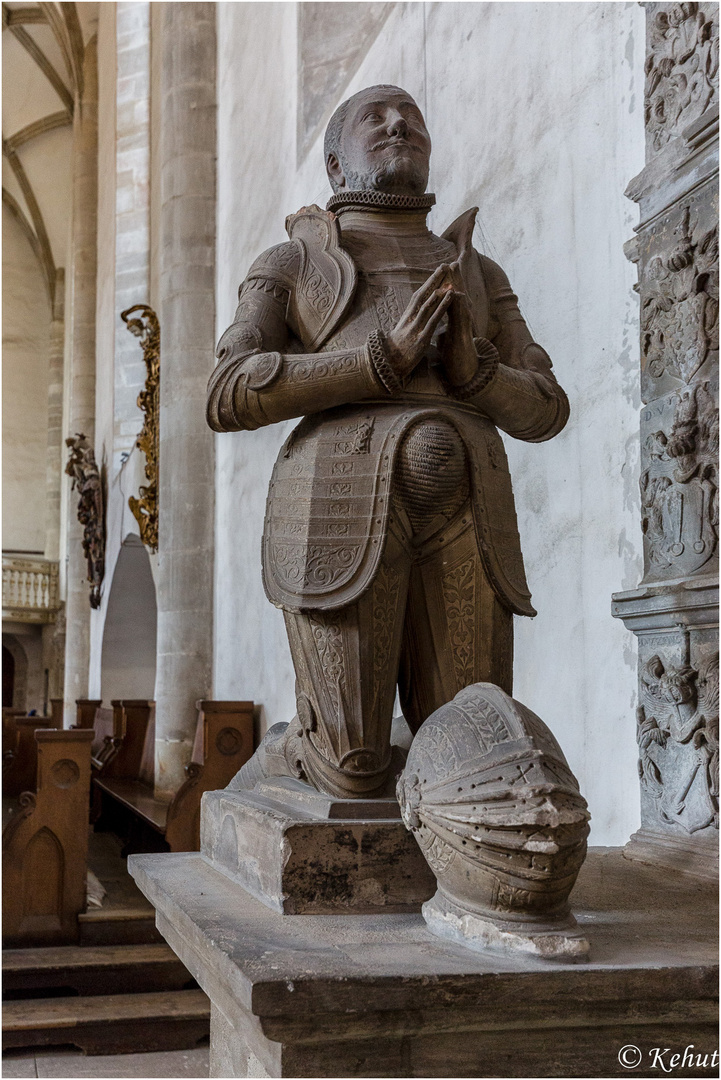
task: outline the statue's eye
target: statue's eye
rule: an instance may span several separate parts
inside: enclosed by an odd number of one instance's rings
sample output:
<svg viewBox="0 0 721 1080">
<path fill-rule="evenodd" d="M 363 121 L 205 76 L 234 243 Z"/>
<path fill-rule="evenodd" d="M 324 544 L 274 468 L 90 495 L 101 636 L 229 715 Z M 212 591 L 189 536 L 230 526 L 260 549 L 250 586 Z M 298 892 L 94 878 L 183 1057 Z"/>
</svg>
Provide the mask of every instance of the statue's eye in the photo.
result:
<svg viewBox="0 0 721 1080">
<path fill-rule="evenodd" d="M 380 115 L 376 112 L 371 112 L 363 116 L 363 122 L 369 121 L 370 122 L 377 122 L 381 120 Z"/>
</svg>

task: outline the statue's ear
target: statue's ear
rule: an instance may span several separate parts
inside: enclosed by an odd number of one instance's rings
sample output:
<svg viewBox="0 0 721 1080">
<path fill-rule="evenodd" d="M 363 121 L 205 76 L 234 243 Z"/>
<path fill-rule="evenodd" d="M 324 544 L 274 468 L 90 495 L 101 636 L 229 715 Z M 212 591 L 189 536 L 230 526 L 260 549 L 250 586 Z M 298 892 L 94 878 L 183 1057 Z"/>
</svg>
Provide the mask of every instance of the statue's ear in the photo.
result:
<svg viewBox="0 0 721 1080">
<path fill-rule="evenodd" d="M 343 172 L 342 167 L 338 158 L 335 154 L 329 152 L 326 162 L 326 170 L 334 190 L 345 188 L 345 178 Z"/>
</svg>

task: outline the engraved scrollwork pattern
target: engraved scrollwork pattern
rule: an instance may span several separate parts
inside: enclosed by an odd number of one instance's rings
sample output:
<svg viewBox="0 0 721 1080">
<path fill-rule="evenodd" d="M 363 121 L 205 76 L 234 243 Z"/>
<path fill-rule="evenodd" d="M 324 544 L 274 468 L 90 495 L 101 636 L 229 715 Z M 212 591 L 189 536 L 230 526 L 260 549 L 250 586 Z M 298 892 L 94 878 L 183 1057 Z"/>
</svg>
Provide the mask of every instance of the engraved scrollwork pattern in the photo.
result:
<svg viewBox="0 0 721 1080">
<path fill-rule="evenodd" d="M 340 720 L 343 715 L 343 696 L 346 686 L 342 630 L 339 622 L 331 617 L 316 613 L 309 617 L 309 624 L 327 689 L 330 695 L 336 715 Z"/>
<path fill-rule="evenodd" d="M 272 556 L 277 574 L 287 586 L 295 588 L 302 587 L 317 591 L 323 591 L 330 588 L 351 569 L 358 556 L 359 544 L 333 545 L 323 545 L 283 544 L 276 541 L 272 546 Z"/>
<path fill-rule="evenodd" d="M 286 360 L 286 381 L 290 384 L 312 380 L 317 380 L 341 374 L 350 374 L 358 370 L 360 366 L 360 357 L 357 351 L 352 351 L 333 357 L 320 359 L 315 357 L 311 360 L 296 361 Z"/>
<path fill-rule="evenodd" d="M 394 630 L 396 623 L 401 578 L 399 573 L 393 566 L 381 564 L 373 585 L 373 603 L 372 608 L 373 630 L 373 656 L 375 695 L 386 681 L 384 676 L 392 651 Z"/>
<path fill-rule="evenodd" d="M 454 568 L 442 577 L 442 588 L 451 641 L 453 646 L 453 662 L 459 690 L 473 682 L 474 666 L 474 648 L 475 636 L 474 632 L 476 601 L 476 584 L 475 561 L 471 558 Z"/>
</svg>

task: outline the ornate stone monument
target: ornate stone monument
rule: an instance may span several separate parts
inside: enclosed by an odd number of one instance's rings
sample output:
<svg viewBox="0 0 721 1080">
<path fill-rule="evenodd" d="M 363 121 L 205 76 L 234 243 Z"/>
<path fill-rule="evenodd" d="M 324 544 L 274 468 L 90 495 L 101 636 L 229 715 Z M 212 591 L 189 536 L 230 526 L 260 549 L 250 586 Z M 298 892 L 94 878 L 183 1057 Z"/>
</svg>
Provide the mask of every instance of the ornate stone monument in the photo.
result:
<svg viewBox="0 0 721 1080">
<path fill-rule="evenodd" d="M 626 194 L 640 205 L 640 225 L 626 252 L 638 265 L 641 308 L 641 507 L 645 573 L 638 589 L 613 596 L 613 611 L 639 638 L 639 703 L 637 718 L 642 825 L 626 847 L 627 856 L 707 876 L 718 875 L 718 74 L 718 5 L 709 3 L 647 4 L 646 114 L 646 167 L 630 184 Z"/>
<path fill-rule="evenodd" d="M 293 417 L 305 417 L 283 445 L 271 480 L 263 543 L 263 577 L 267 595 L 284 613 L 297 682 L 297 716 L 248 769 L 255 782 L 264 771 L 290 774 L 339 799 L 378 797 L 391 781 L 391 723 L 396 684 L 411 731 L 470 683 L 489 681 L 511 692 L 513 614 L 535 615 L 525 577 L 508 466 L 498 427 L 519 439 L 541 442 L 562 430 L 569 405 L 544 350 L 533 341 L 503 269 L 471 246 L 476 208 L 464 212 L 439 238 L 427 229 L 426 216 L 436 197 L 426 193 L 431 143 L 421 112 L 407 92 L 389 85 L 365 89 L 340 106 L 329 123 L 324 147 L 333 195 L 326 211 L 310 206 L 287 218 L 288 241 L 261 254 L 241 286 L 235 320 L 221 339 L 209 388 L 208 421 L 216 431 L 250 430 Z"/>
<path fill-rule="evenodd" d="M 236 320 L 221 340 L 209 391 L 208 420 L 216 431 L 248 430 L 293 417 L 304 417 L 281 450 L 270 485 L 262 566 L 267 594 L 284 612 L 297 679 L 297 714 L 288 724 L 277 724 L 227 789 L 203 796 L 201 852 L 131 856 L 130 870 L 157 910 L 158 927 L 211 999 L 211 1076 L 417 1076 L 534 1075 L 541 1068 L 563 1075 L 616 1075 L 619 1047 L 709 1044 L 716 1037 L 714 951 L 698 948 L 699 924 L 712 924 L 711 903 L 691 907 L 684 887 L 652 867 L 628 864 L 617 851 L 596 851 L 584 865 L 588 812 L 561 750 L 540 719 L 511 698 L 512 613 L 531 615 L 505 455 L 497 428 L 528 441 L 547 439 L 563 428 L 569 409 L 544 350 L 533 342 L 502 269 L 472 248 L 473 209 L 437 238 L 425 226 L 430 140 L 417 105 L 396 86 L 366 89 L 342 105 L 328 125 L 326 159 L 334 193 L 327 211 L 308 207 L 288 219 L 289 240 L 258 258 L 241 288 Z M 397 682 L 410 732 L 391 719 Z M 576 926 L 566 903 L 577 874 Z M 574 963 L 587 954 L 586 929 L 592 927 L 592 965 Z"/>
</svg>

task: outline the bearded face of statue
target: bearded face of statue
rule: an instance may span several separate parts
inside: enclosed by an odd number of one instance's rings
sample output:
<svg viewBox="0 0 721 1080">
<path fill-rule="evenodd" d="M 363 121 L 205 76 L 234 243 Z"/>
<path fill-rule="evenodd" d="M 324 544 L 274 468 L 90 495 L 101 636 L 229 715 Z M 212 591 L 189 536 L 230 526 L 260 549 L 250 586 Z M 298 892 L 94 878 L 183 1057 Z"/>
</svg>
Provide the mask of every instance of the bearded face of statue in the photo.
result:
<svg viewBox="0 0 721 1080">
<path fill-rule="evenodd" d="M 428 182 L 431 141 L 419 108 L 410 96 L 400 89 L 374 87 L 351 98 L 335 153 L 329 153 L 327 160 L 328 175 L 335 191 L 358 190 L 375 190 L 396 194 L 419 195 L 424 193 Z"/>
</svg>

